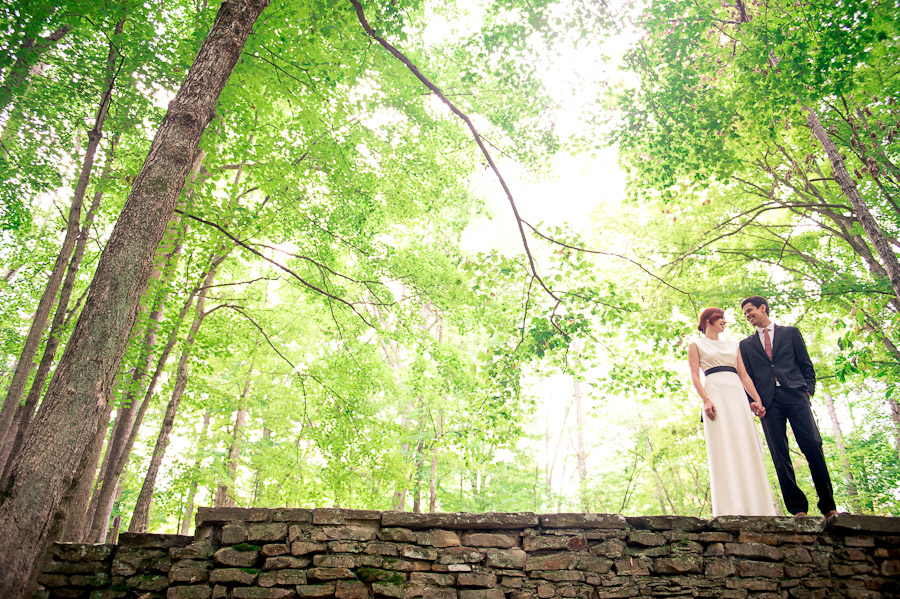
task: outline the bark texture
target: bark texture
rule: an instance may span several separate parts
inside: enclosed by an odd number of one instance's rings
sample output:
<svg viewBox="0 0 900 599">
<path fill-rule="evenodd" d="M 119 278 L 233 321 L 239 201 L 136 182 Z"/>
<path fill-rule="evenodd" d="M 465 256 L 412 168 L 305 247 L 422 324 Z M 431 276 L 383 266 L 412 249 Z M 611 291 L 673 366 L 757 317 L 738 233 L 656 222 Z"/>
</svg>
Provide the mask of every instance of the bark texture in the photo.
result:
<svg viewBox="0 0 900 599">
<path fill-rule="evenodd" d="M 153 357 L 158 328 L 163 316 L 171 279 L 187 233 L 187 224 L 182 224 L 180 230 L 172 228 L 174 238 L 171 247 L 164 250 L 160 278 L 165 281 L 152 307 L 143 341 L 142 351 L 128 389 L 122 400 L 98 480 L 98 486 L 92 497 L 87 525 L 89 530 L 85 538 L 96 543 L 102 543 L 105 537 L 116 495 L 120 492 L 119 481 L 137 436 L 145 413 L 153 396 L 160 375 L 176 342 L 179 328 L 191 307 L 195 294 L 190 295 L 179 315 L 160 357 L 154 373 L 148 385 L 147 378 Z M 206 153 L 201 149 L 195 157 L 191 175 L 191 183 L 195 181 Z M 138 394 L 147 385 L 142 402 L 138 403 Z M 190 201 L 193 188 L 186 193 Z M 176 225 L 180 219 L 173 219 Z"/>
<path fill-rule="evenodd" d="M 138 395 L 145 383 L 153 360 L 153 353 L 157 340 L 157 331 L 163 317 L 167 286 L 164 282 L 164 287 L 157 296 L 151 309 L 144 332 L 140 353 L 122 399 L 118 406 L 116 418 L 105 453 L 101 469 L 89 507 L 85 534 L 86 542 L 102 542 L 113 503 L 112 499 L 118 483 L 119 473 L 111 474 L 122 456 L 138 410 Z M 159 275 L 166 269 L 160 269 Z"/>
<path fill-rule="evenodd" d="M 217 100 L 238 59 L 252 27 L 267 4 L 268 0 L 225 1 L 179 92 L 173 99 L 98 265 L 83 310 L 48 389 L 42 405 L 25 438 L 21 451 L 0 498 L 0 555 L 4 555 L 4 576 L 0 578 L 0 596 L 16 599 L 23 597 L 30 571 L 46 543 L 49 526 L 64 495 L 76 484 L 77 469 L 96 433 L 109 402 L 111 383 L 119 367 L 152 266 L 153 258 L 182 189 L 202 135 L 214 115 Z"/>
</svg>

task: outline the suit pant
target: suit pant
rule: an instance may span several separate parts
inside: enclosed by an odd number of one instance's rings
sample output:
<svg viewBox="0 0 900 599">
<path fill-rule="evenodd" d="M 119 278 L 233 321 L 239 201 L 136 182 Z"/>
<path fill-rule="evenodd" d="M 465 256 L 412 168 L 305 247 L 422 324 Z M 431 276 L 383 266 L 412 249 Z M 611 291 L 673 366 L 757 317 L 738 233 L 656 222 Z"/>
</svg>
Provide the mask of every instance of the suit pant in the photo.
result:
<svg viewBox="0 0 900 599">
<path fill-rule="evenodd" d="M 775 391 L 773 399 L 766 407 L 766 414 L 761 422 L 776 472 L 786 507 L 791 514 L 808 511 L 808 500 L 797 484 L 788 446 L 786 426 L 789 421 L 800 450 L 807 459 L 815 488 L 819 498 L 818 507 L 823 514 L 835 508 L 832 484 L 825 460 L 821 438 L 810 408 L 810 400 L 805 390 L 778 386 Z"/>
</svg>

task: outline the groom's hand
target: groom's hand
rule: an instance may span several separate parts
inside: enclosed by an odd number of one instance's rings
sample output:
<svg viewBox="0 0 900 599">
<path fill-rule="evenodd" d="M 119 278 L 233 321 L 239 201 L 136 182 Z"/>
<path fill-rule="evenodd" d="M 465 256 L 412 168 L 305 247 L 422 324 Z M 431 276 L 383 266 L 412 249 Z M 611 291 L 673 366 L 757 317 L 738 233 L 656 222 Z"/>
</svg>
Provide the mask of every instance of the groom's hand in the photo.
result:
<svg viewBox="0 0 900 599">
<path fill-rule="evenodd" d="M 750 407 L 752 412 L 760 419 L 764 417 L 766 413 L 766 409 L 762 404 L 757 402 L 753 402 Z"/>
</svg>

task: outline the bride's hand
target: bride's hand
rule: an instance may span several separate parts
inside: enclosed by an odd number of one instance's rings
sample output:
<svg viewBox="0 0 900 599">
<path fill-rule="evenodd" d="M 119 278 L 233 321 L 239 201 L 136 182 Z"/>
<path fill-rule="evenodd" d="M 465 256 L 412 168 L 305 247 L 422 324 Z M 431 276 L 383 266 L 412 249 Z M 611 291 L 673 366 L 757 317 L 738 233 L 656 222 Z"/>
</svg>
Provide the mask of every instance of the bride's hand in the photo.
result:
<svg viewBox="0 0 900 599">
<path fill-rule="evenodd" d="M 751 411 L 760 419 L 764 417 L 766 413 L 765 407 L 759 402 L 751 402 Z"/>
<path fill-rule="evenodd" d="M 711 400 L 705 400 L 704 403 L 704 412 L 707 417 L 711 420 L 715 420 L 717 414 L 716 409 L 714 405 Z"/>
</svg>

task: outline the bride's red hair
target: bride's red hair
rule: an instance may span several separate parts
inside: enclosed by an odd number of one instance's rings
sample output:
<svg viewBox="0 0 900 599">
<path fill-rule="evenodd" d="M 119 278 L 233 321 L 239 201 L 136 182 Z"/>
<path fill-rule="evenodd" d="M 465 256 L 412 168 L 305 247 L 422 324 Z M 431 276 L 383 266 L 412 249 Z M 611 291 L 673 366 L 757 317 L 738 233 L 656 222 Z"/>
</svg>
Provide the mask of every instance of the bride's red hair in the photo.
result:
<svg viewBox="0 0 900 599">
<path fill-rule="evenodd" d="M 705 333 L 706 325 L 725 317 L 724 310 L 716 307 L 710 307 L 702 310 L 699 316 L 698 330 Z"/>
</svg>

